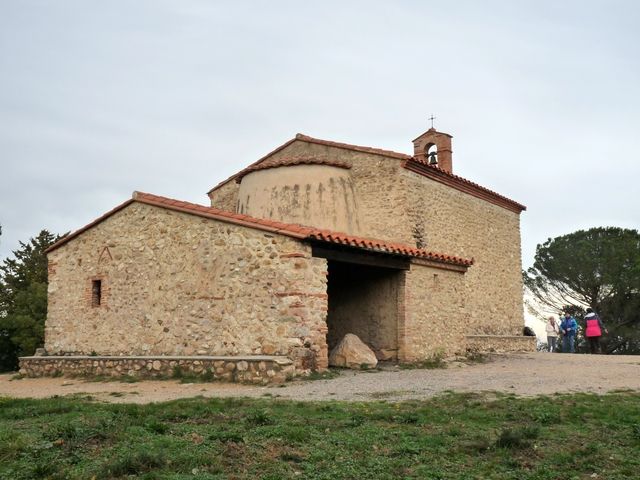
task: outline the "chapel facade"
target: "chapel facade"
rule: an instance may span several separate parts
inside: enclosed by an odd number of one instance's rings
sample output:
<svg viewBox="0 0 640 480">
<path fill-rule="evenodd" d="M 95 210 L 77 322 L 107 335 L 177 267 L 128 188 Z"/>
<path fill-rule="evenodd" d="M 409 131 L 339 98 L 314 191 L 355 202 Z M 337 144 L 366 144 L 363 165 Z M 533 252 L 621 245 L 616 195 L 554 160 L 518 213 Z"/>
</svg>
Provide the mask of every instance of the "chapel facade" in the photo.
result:
<svg viewBox="0 0 640 480">
<path fill-rule="evenodd" d="M 117 374 L 160 373 L 179 367 L 231 380 L 265 382 L 327 368 L 329 352 L 347 332 L 355 334 L 382 360 L 414 362 L 473 351 L 510 351 L 534 349 L 533 338 L 522 336 L 523 310 L 519 217 L 525 206 L 453 174 L 452 136 L 432 128 L 413 140 L 413 155 L 317 139 L 300 134 L 208 191 L 210 207 L 140 192 L 90 224 L 59 241 L 49 249 L 49 302 L 45 336 L 46 357 L 22 358 L 23 372 L 34 375 L 55 371 Z"/>
</svg>

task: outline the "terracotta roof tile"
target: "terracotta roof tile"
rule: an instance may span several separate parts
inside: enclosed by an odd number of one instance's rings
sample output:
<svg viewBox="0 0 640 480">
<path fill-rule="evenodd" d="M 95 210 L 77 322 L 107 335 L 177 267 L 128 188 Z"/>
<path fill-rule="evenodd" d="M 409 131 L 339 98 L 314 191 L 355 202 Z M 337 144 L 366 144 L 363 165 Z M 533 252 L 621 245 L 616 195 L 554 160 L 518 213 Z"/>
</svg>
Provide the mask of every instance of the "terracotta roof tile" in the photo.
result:
<svg viewBox="0 0 640 480">
<path fill-rule="evenodd" d="M 84 227 L 60 240 L 49 248 L 47 252 L 56 249 L 75 237 L 104 220 L 133 202 L 138 202 L 167 209 L 200 216 L 269 232 L 278 233 L 302 240 L 310 240 L 343 245 L 386 254 L 406 256 L 420 258 L 468 267 L 473 264 L 472 260 L 436 253 L 402 244 L 375 239 L 370 239 L 328 230 L 252 217 L 192 203 L 136 191 L 130 199 Z"/>
<path fill-rule="evenodd" d="M 242 177 L 253 171 L 265 168 L 276 168 L 278 161 L 274 161 L 274 165 L 269 165 L 269 160 L 272 155 L 285 148 L 297 140 L 320 145 L 373 154 L 404 160 L 404 167 L 411 171 L 440 181 L 452 187 L 506 208 L 518 213 L 526 209 L 526 207 L 514 201 L 480 185 L 431 165 L 419 158 L 405 154 L 388 150 L 319 139 L 298 133 L 295 137 L 261 158 L 244 169 L 228 178 L 211 189 L 208 194 L 232 180 L 240 181 Z M 330 160 L 325 160 L 326 164 L 337 166 L 342 163 Z M 285 163 L 289 161 L 294 162 L 294 158 L 282 160 L 283 164 L 295 165 L 297 163 Z"/>
<path fill-rule="evenodd" d="M 270 157 L 274 154 L 281 150 L 285 148 L 296 141 L 295 137 L 276 148 L 248 166 L 247 168 L 250 168 L 259 164 Z M 221 182 L 209 190 L 207 193 L 208 194 L 220 187 L 231 181 L 235 179 L 238 174 L 238 172 L 225 180 Z"/>
<path fill-rule="evenodd" d="M 413 156 L 393 151 L 365 146 L 361 146 L 350 144 L 319 139 L 298 133 L 295 138 L 309 143 L 313 143 L 328 146 L 350 150 L 354 151 L 358 151 L 389 157 L 401 159 L 409 159 Z"/>
<path fill-rule="evenodd" d="M 134 202 L 134 199 L 129 199 L 124 202 L 120 204 L 96 219 L 83 227 L 73 232 L 66 235 L 56 242 L 48 247 L 44 252 L 47 253 L 56 249 L 82 233 L 88 230 L 119 211 L 123 209 L 129 205 Z"/>
<path fill-rule="evenodd" d="M 408 256 L 469 267 L 473 264 L 473 260 L 464 259 L 459 257 L 438 253 L 412 247 L 407 245 L 383 241 L 375 239 L 368 239 L 335 232 L 329 232 L 325 230 L 317 230 L 310 234 L 309 238 L 313 240 L 354 246 L 373 251 L 389 254 Z"/>
<path fill-rule="evenodd" d="M 248 167 L 236 174 L 235 179 L 237 183 L 241 182 L 242 178 L 248 174 L 256 171 L 281 167 L 286 166 L 309 165 L 324 165 L 347 169 L 352 167 L 350 163 L 342 161 L 337 161 L 324 158 L 304 156 L 300 156 L 298 157 L 294 157 L 275 159 L 267 159 L 256 165 L 253 165 Z"/>
<path fill-rule="evenodd" d="M 506 208 L 519 213 L 527 208 L 523 205 L 482 186 L 459 176 L 455 175 L 416 157 L 413 157 L 403 164 L 404 168 L 424 176 L 435 180 L 495 204 Z"/>
<path fill-rule="evenodd" d="M 299 133 L 294 138 L 286 142 L 237 173 L 229 177 L 212 188 L 207 192 L 208 194 L 229 182 L 236 179 L 240 175 L 244 176 L 248 173 L 247 170 L 253 169 L 267 160 L 274 154 L 282 150 L 297 140 L 306 142 L 354 151 L 358 151 L 368 153 L 404 160 L 412 159 L 411 155 L 401 153 L 377 148 L 362 146 L 319 139 Z"/>
</svg>

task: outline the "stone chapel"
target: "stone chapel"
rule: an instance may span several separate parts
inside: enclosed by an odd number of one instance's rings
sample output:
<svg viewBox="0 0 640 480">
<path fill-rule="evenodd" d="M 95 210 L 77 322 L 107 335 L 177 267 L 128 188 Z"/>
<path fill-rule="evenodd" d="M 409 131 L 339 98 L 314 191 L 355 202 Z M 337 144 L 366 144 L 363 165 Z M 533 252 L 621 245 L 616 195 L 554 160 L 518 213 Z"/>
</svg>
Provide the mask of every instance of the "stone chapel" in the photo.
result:
<svg viewBox="0 0 640 480">
<path fill-rule="evenodd" d="M 209 190 L 210 207 L 140 192 L 86 226 L 60 240 L 48 250 L 49 282 L 45 348 L 38 356 L 21 358 L 22 373 L 32 375 L 88 373 L 110 375 L 160 376 L 181 369 L 229 380 L 265 383 L 328 368 L 328 353 L 346 333 L 354 333 L 375 352 L 377 359 L 405 363 L 470 352 L 533 350 L 534 338 L 522 336 L 523 314 L 520 238 L 520 215 L 525 206 L 453 173 L 452 137 L 432 128 L 413 140 L 413 155 L 323 140 L 300 134 Z"/>
</svg>

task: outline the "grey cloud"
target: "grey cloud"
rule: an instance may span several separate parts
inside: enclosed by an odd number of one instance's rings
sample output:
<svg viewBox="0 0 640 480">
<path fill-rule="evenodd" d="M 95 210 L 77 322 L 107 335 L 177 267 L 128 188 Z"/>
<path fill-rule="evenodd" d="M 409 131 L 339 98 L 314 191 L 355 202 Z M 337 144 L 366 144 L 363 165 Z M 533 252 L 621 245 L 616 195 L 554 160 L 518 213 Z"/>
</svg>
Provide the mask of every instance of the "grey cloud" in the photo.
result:
<svg viewBox="0 0 640 480">
<path fill-rule="evenodd" d="M 437 127 L 454 135 L 454 168 L 457 173 L 529 206 L 522 219 L 524 265 L 530 264 L 537 243 L 575 229 L 609 224 L 637 228 L 640 218 L 635 185 L 639 174 L 637 126 L 640 122 L 638 5 L 631 1 L 605 2 L 416 2 L 263 2 L 151 1 L 129 2 L 67 1 L 27 1 L 0 4 L 0 225 L 0 259 L 42 228 L 60 232 L 76 229 L 129 197 L 134 188 L 206 204 L 206 190 L 299 132 L 327 139 L 411 152 L 410 140 L 427 128 L 427 117 L 435 112 Z"/>
</svg>

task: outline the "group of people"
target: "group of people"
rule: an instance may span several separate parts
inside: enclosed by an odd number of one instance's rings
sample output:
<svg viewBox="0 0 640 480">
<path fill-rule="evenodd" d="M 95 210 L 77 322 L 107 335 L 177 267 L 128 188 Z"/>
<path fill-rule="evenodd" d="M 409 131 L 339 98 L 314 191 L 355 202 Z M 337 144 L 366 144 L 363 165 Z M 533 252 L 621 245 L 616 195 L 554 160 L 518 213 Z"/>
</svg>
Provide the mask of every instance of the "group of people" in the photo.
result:
<svg viewBox="0 0 640 480">
<path fill-rule="evenodd" d="M 557 348 L 557 339 L 558 335 L 562 335 L 562 353 L 575 353 L 575 345 L 578 328 L 577 320 L 568 313 L 565 314 L 560 316 L 560 320 L 559 325 L 553 316 L 550 316 L 546 325 L 547 343 L 549 352 L 554 352 Z M 588 342 L 590 353 L 595 354 L 601 352 L 600 339 L 604 333 L 609 333 L 600 318 L 591 308 L 587 308 L 585 318 L 585 328 L 584 335 Z"/>
</svg>

